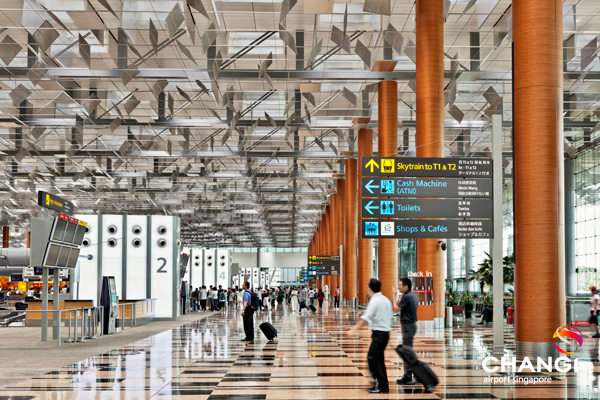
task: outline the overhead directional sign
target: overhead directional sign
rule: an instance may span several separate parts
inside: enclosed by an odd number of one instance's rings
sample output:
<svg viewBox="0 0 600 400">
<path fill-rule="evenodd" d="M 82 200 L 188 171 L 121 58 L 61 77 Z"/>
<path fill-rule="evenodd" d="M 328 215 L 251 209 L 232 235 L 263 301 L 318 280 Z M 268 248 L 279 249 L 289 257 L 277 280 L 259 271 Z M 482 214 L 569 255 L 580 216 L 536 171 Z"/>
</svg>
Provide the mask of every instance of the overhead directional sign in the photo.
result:
<svg viewBox="0 0 600 400">
<path fill-rule="evenodd" d="M 308 255 L 308 276 L 335 275 L 340 275 L 340 257 L 338 256 Z"/>
<path fill-rule="evenodd" d="M 435 220 L 362 220 L 361 233 L 361 237 L 365 239 L 374 238 L 390 239 L 395 238 L 418 238 L 416 239 L 429 238 L 441 239 L 448 238 L 460 238 L 489 239 L 493 238 L 493 222 L 491 219 L 483 220 Z"/>
<path fill-rule="evenodd" d="M 43 191 L 38 191 L 38 205 L 46 208 L 50 209 L 69 215 L 73 215 L 74 211 L 74 206 L 72 202 L 66 200 L 59 197 Z"/>
<path fill-rule="evenodd" d="M 493 203 L 492 199 L 371 199 L 361 199 L 361 217 L 364 218 L 493 218 Z"/>
<path fill-rule="evenodd" d="M 362 157 L 361 162 L 362 176 L 430 177 L 467 177 L 492 178 L 492 160 L 480 158 L 415 158 L 387 157 Z"/>
<path fill-rule="evenodd" d="M 374 178 L 362 178 L 361 187 L 361 197 L 427 197 L 434 198 L 438 197 L 449 198 L 492 198 L 492 180 L 485 178 Z"/>
</svg>

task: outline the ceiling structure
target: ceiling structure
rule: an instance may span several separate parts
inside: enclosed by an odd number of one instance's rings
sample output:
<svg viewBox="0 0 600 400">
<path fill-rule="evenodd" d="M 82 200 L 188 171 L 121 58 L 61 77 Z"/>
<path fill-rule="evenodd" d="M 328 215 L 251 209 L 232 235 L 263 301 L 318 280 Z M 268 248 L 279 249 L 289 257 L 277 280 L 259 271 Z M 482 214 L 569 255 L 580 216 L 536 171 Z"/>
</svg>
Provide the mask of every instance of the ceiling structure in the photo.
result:
<svg viewBox="0 0 600 400">
<path fill-rule="evenodd" d="M 36 190 L 46 190 L 75 202 L 77 213 L 173 214 L 182 217 L 182 239 L 185 245 L 213 247 L 307 247 L 339 178 L 344 178 L 344 159 L 356 156 L 355 143 L 359 127 L 374 128 L 374 149 L 377 149 L 377 83 L 385 79 L 398 81 L 399 155 L 415 155 L 415 0 L 361 0 L 357 1 L 293 0 L 225 1 L 205 0 L 165 1 L 131 0 L 1 0 L 0 9 L 0 222 L 27 229 L 30 216 L 38 214 Z M 501 113 L 504 121 L 505 185 L 511 185 L 512 161 L 511 0 L 446 0 L 445 47 L 445 140 L 446 156 L 484 156 L 491 144 L 491 115 Z M 572 156 L 598 142 L 598 107 L 600 84 L 597 36 L 600 30 L 600 4 L 595 0 L 565 0 L 564 5 L 565 72 L 565 150 Z"/>
</svg>

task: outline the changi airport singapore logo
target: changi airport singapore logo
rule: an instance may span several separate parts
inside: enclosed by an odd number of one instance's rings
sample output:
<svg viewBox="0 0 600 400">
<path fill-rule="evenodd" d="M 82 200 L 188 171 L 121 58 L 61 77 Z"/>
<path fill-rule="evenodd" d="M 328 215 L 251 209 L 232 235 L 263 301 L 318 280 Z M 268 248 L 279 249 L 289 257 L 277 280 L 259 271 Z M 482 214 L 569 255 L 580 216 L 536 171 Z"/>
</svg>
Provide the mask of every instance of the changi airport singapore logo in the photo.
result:
<svg viewBox="0 0 600 400">
<path fill-rule="evenodd" d="M 545 358 L 541 357 L 537 357 L 535 368 L 529 357 L 524 357 L 517 369 L 517 358 L 509 355 L 508 351 L 499 361 L 496 357 L 491 356 L 485 357 L 482 362 L 482 368 L 489 373 L 502 373 L 511 372 L 516 375 L 499 376 L 495 377 L 489 376 L 484 378 L 484 383 L 521 383 L 525 384 L 548 383 L 552 381 L 550 376 L 537 377 L 517 376 L 521 372 L 532 373 L 552 372 L 566 373 L 570 371 L 578 372 L 579 368 L 578 358 L 572 359 L 565 356 L 561 356 L 554 359 L 550 357 Z M 553 338 L 553 344 L 557 351 L 561 354 L 569 355 L 575 353 L 563 349 L 559 347 L 560 342 L 569 345 L 575 344 L 580 348 L 583 344 L 583 337 L 580 330 L 572 326 L 563 326 L 556 329 Z M 558 337 L 559 343 L 555 342 Z"/>
<path fill-rule="evenodd" d="M 564 326 L 557 329 L 553 336 L 554 342 L 553 344 L 558 351 L 563 354 L 572 354 L 574 353 L 562 349 L 558 346 L 556 342 L 556 338 L 561 339 L 559 340 L 566 344 L 571 344 L 571 341 L 566 338 L 570 338 L 575 341 L 580 348 L 583 344 L 583 337 L 580 330 L 573 326 Z M 573 332 L 570 330 L 576 330 L 577 332 Z"/>
</svg>

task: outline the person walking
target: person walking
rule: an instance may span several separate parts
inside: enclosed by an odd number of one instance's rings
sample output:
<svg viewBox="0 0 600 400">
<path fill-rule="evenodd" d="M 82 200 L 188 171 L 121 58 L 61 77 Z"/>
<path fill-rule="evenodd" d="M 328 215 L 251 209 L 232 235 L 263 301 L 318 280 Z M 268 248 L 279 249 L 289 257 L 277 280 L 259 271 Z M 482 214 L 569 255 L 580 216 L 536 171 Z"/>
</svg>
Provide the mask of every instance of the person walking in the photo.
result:
<svg viewBox="0 0 600 400">
<path fill-rule="evenodd" d="M 307 299 L 307 292 L 304 288 L 303 286 L 300 287 L 299 298 L 299 311 L 302 311 L 303 308 L 308 308 L 306 303 Z"/>
<path fill-rule="evenodd" d="M 290 298 L 291 296 L 291 306 L 292 312 L 295 312 L 298 308 L 298 292 L 295 286 L 294 286 L 291 291 Z"/>
<path fill-rule="evenodd" d="M 393 305 L 394 312 L 400 312 L 402 340 L 402 345 L 412 348 L 413 346 L 413 339 L 417 330 L 417 311 L 418 303 L 416 295 L 411 291 L 412 285 L 412 281 L 407 278 L 401 278 L 398 288 L 402 296 L 399 302 Z M 398 385 L 414 385 L 419 383 L 413 377 L 412 372 L 406 363 L 404 366 L 404 374 L 402 378 L 396 381 Z"/>
<path fill-rule="evenodd" d="M 191 296 L 192 309 L 195 313 L 198 309 L 198 299 L 199 291 L 197 287 L 192 293 Z"/>
<path fill-rule="evenodd" d="M 243 293 L 244 293 L 243 289 L 238 289 L 236 296 L 237 300 L 237 306 L 239 309 L 243 311 Z"/>
<path fill-rule="evenodd" d="M 234 309 L 234 305 L 235 295 L 234 291 L 232 289 L 228 289 L 228 305 L 229 309 Z"/>
<path fill-rule="evenodd" d="M 322 289 L 321 290 L 320 288 L 317 296 L 319 303 L 319 308 L 322 309 L 323 307 L 323 301 L 325 298 L 325 294 Z"/>
<path fill-rule="evenodd" d="M 199 294 L 201 309 L 202 311 L 206 311 L 207 299 L 208 292 L 206 288 L 206 286 L 202 286 L 201 290 L 200 291 L 200 296 Z"/>
<path fill-rule="evenodd" d="M 245 334 L 245 338 L 241 341 L 250 341 L 254 340 L 254 324 L 253 317 L 254 311 L 251 306 L 252 293 L 250 290 L 250 282 L 245 282 L 243 286 L 244 287 L 243 300 L 243 306 L 241 314 L 243 318 L 243 325 Z"/>
<path fill-rule="evenodd" d="M 219 293 L 216 287 L 213 287 L 212 294 L 212 300 L 214 307 L 214 311 L 219 311 L 218 296 Z"/>
<path fill-rule="evenodd" d="M 226 290 L 221 288 L 221 284 L 219 290 L 219 298 L 218 296 L 219 302 L 219 309 L 223 309 L 223 310 L 227 309 L 227 295 Z"/>
<path fill-rule="evenodd" d="M 339 305 L 340 295 L 339 287 L 338 287 L 334 290 L 333 294 L 334 298 L 334 310 L 337 309 L 339 309 Z"/>
<path fill-rule="evenodd" d="M 262 307 L 263 311 L 268 311 L 269 309 L 269 289 L 267 285 L 265 285 L 263 291 L 262 289 L 261 297 Z"/>
<path fill-rule="evenodd" d="M 308 292 L 310 304 L 312 306 L 314 306 L 315 292 L 313 288 L 311 287 L 310 287 Z"/>
<path fill-rule="evenodd" d="M 596 333 L 591 337 L 596 338 L 600 338 L 600 334 L 598 318 L 598 314 L 600 311 L 600 293 L 599 295 L 596 286 L 591 286 L 590 288 L 592 295 L 590 302 L 591 310 L 591 315 L 589 321 L 591 325 L 593 325 Z"/>
<path fill-rule="evenodd" d="M 392 329 L 391 322 L 393 316 L 392 305 L 391 301 L 381 293 L 381 282 L 374 278 L 369 281 L 368 290 L 371 298 L 364 313 L 360 318 L 356 325 L 347 332 L 347 336 L 353 336 L 355 332 L 367 323 L 372 333 L 372 341 L 367 356 L 368 364 L 371 374 L 375 380 L 373 387 L 367 391 L 370 393 L 389 393 L 389 385 L 385 363 L 385 358 L 384 353 L 389 340 L 389 333 Z"/>
</svg>

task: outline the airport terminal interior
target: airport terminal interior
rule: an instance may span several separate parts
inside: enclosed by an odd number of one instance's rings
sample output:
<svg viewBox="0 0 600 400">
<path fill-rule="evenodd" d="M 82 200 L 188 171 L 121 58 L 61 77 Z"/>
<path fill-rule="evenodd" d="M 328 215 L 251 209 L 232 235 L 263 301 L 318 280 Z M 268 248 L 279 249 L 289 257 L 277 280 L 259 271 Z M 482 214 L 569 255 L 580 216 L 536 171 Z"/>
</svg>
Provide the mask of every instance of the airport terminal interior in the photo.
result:
<svg viewBox="0 0 600 400">
<path fill-rule="evenodd" d="M 600 399 L 600 49 L 600 2 L 596 0 L 0 0 L 0 400 L 175 399 L 241 400 L 444 399 Z"/>
</svg>

